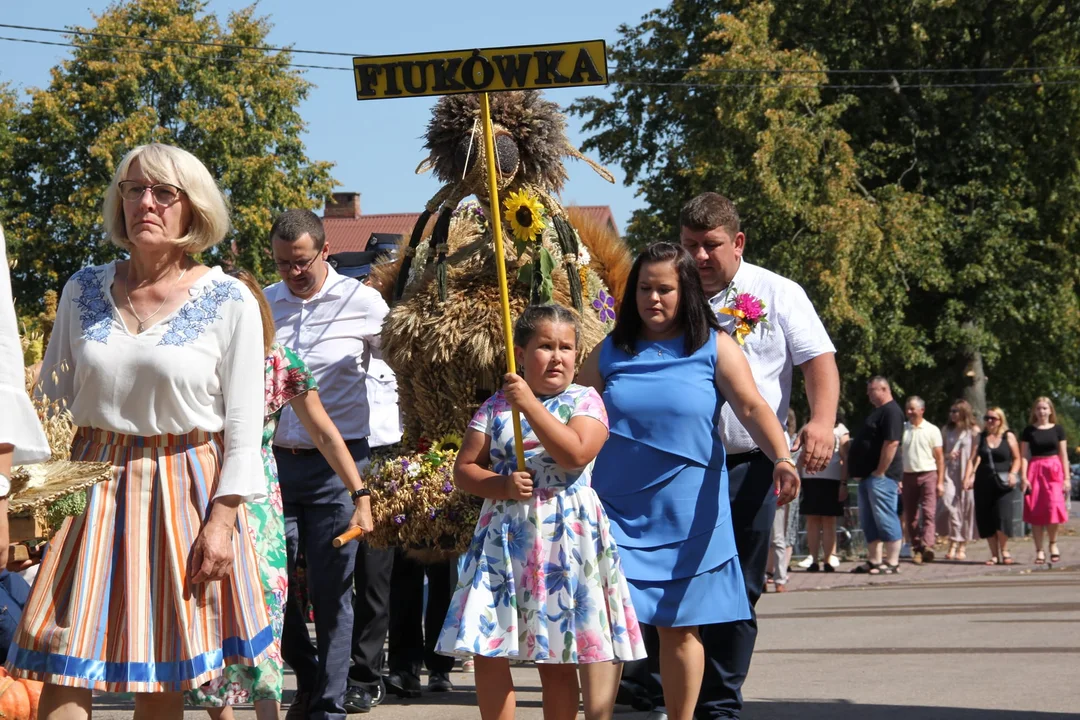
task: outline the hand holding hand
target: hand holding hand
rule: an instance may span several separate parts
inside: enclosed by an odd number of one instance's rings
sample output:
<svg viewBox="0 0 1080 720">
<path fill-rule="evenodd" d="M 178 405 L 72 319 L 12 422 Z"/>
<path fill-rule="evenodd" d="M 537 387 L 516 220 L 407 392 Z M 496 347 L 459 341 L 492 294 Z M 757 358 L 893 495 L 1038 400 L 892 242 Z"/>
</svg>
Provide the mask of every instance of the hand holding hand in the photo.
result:
<svg viewBox="0 0 1080 720">
<path fill-rule="evenodd" d="M 515 500 L 526 500 L 532 498 L 533 488 L 533 471 L 528 470 L 524 471 L 517 471 L 506 477 L 506 486 L 508 498 Z"/>
<path fill-rule="evenodd" d="M 504 395 L 513 408 L 522 413 L 528 405 L 537 401 L 535 395 L 522 376 L 513 373 L 507 373 L 504 377 L 504 384 L 503 389 Z"/>
<path fill-rule="evenodd" d="M 811 421 L 800 430 L 791 449 L 793 453 L 801 449 L 800 464 L 808 474 L 820 472 L 828 465 L 832 457 L 836 441 L 832 428 L 824 425 L 819 422 Z"/>
</svg>

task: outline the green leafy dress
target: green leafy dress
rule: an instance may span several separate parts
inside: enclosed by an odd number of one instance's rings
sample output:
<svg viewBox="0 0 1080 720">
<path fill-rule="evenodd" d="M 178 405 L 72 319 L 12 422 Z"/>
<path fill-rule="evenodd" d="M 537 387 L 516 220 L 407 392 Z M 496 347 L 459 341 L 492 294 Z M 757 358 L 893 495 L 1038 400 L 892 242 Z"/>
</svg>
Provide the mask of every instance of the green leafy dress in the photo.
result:
<svg viewBox="0 0 1080 720">
<path fill-rule="evenodd" d="M 226 667 L 221 675 L 200 687 L 185 694 L 189 704 L 205 707 L 220 707 L 263 700 L 281 701 L 283 681 L 283 662 L 279 651 L 288 583 L 283 510 L 276 463 L 272 449 L 272 441 L 283 407 L 293 399 L 318 387 L 311 373 L 295 352 L 275 344 L 265 362 L 265 388 L 266 410 L 261 450 L 264 470 L 269 488 L 266 500 L 248 504 L 249 530 L 253 537 L 259 562 L 260 577 L 274 638 L 266 659 L 256 667 L 235 665 Z"/>
</svg>

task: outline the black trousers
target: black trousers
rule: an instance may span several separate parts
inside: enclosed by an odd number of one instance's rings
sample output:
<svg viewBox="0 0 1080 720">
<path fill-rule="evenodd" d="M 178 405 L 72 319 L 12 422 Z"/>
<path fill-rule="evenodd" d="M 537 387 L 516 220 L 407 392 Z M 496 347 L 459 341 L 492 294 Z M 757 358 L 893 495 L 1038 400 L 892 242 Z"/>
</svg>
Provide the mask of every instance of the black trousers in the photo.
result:
<svg viewBox="0 0 1080 720">
<path fill-rule="evenodd" d="M 699 631 L 705 651 L 705 668 L 696 714 L 697 720 L 711 720 L 715 718 L 739 718 L 742 707 L 741 688 L 749 670 L 757 635 L 756 613 L 752 610 L 764 589 L 765 575 L 772 525 L 776 510 L 776 497 L 773 491 L 772 464 L 762 452 L 729 455 L 727 463 L 732 520 L 736 546 L 751 608 L 751 620 L 700 626 Z M 659 671 L 659 639 L 655 627 L 642 624 L 642 632 L 649 658 L 625 665 L 623 677 L 629 682 L 642 686 L 656 707 L 664 707 Z"/>
<path fill-rule="evenodd" d="M 435 647 L 450 605 L 452 595 L 457 584 L 457 559 L 424 565 L 408 557 L 403 550 L 397 550 L 392 573 L 389 640 L 389 672 L 410 672 L 419 676 L 422 664 L 431 673 L 450 673 L 454 664 L 454 658 L 435 653 Z M 428 580 L 426 610 L 424 600 L 424 576 Z"/>
<path fill-rule="evenodd" d="M 378 684 L 385 665 L 384 644 L 387 637 L 390 619 L 391 578 L 394 565 L 395 551 L 391 549 L 372 549 L 366 542 L 362 541 L 357 544 L 354 576 L 355 592 L 353 598 L 354 620 L 351 638 L 351 666 L 348 672 L 349 681 L 368 686 Z"/>
</svg>

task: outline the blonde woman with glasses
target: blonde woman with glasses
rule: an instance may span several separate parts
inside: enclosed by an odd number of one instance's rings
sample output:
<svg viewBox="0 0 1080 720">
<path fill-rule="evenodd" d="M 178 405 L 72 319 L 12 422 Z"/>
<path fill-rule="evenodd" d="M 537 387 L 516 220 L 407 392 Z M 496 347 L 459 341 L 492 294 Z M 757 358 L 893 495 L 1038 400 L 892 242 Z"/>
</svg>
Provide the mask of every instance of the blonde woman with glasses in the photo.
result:
<svg viewBox="0 0 1080 720">
<path fill-rule="evenodd" d="M 66 519 L 49 546 L 6 661 L 12 674 L 45 682 L 38 715 L 44 720 L 82 720 L 91 716 L 92 691 L 136 693 L 134 718 L 181 720 L 183 713 L 182 691 L 197 687 L 231 664 L 258 665 L 272 644 L 272 630 L 261 590 L 256 551 L 248 533 L 245 503 L 268 494 L 260 453 L 264 409 L 262 328 L 257 301 L 242 283 L 195 259 L 226 238 L 230 225 L 226 199 L 203 163 L 186 151 L 162 143 L 137 147 L 122 159 L 104 197 L 103 228 L 111 240 L 128 253 L 128 259 L 80 269 L 65 286 L 45 358 L 43 393 L 66 404 L 78 429 L 72 444 L 71 459 L 110 462 L 113 476 L 89 490 L 85 513 Z"/>
<path fill-rule="evenodd" d="M 964 489 L 974 489 L 975 517 L 979 535 L 987 539 L 991 555 L 986 565 L 1013 564 L 1013 560 L 1007 549 L 1007 543 L 1014 518 L 1014 493 L 1019 484 L 1019 473 L 1021 462 L 1020 449 L 1015 435 L 1009 429 L 1005 414 L 1000 407 L 991 407 L 984 416 L 984 430 L 978 437 L 975 451 L 971 455 L 964 481 Z"/>
</svg>

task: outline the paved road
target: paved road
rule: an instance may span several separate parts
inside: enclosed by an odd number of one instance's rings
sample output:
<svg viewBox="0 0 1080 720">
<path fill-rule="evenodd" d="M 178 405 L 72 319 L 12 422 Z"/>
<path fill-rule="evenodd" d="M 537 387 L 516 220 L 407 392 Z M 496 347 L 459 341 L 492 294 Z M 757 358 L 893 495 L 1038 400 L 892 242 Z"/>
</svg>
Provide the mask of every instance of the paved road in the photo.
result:
<svg viewBox="0 0 1080 720">
<path fill-rule="evenodd" d="M 848 587 L 767 595 L 760 601 L 761 635 L 747 690 L 746 720 L 1045 720 L 1080 717 L 1080 569 L 1033 570 L 1030 566 L 984 569 L 973 564 L 957 569 L 906 566 L 900 582 L 869 583 L 837 572 L 830 580 Z M 477 718 L 471 675 L 455 673 L 456 692 L 407 703 L 391 699 L 368 717 L 386 720 L 432 716 L 442 720 Z M 524 665 L 513 672 L 520 691 L 518 719 L 541 720 L 538 675 Z M 130 703 L 100 702 L 94 716 L 108 720 L 132 717 Z M 620 707 L 620 720 L 639 720 L 645 716 Z M 823 581 L 800 573 L 792 585 Z M 1080 564 L 1080 544 L 1070 539 L 1070 552 L 1075 546 L 1074 564 Z M 237 719 L 254 720 L 251 710 L 238 710 Z M 193 712 L 186 715 L 193 720 L 206 716 Z"/>
</svg>

